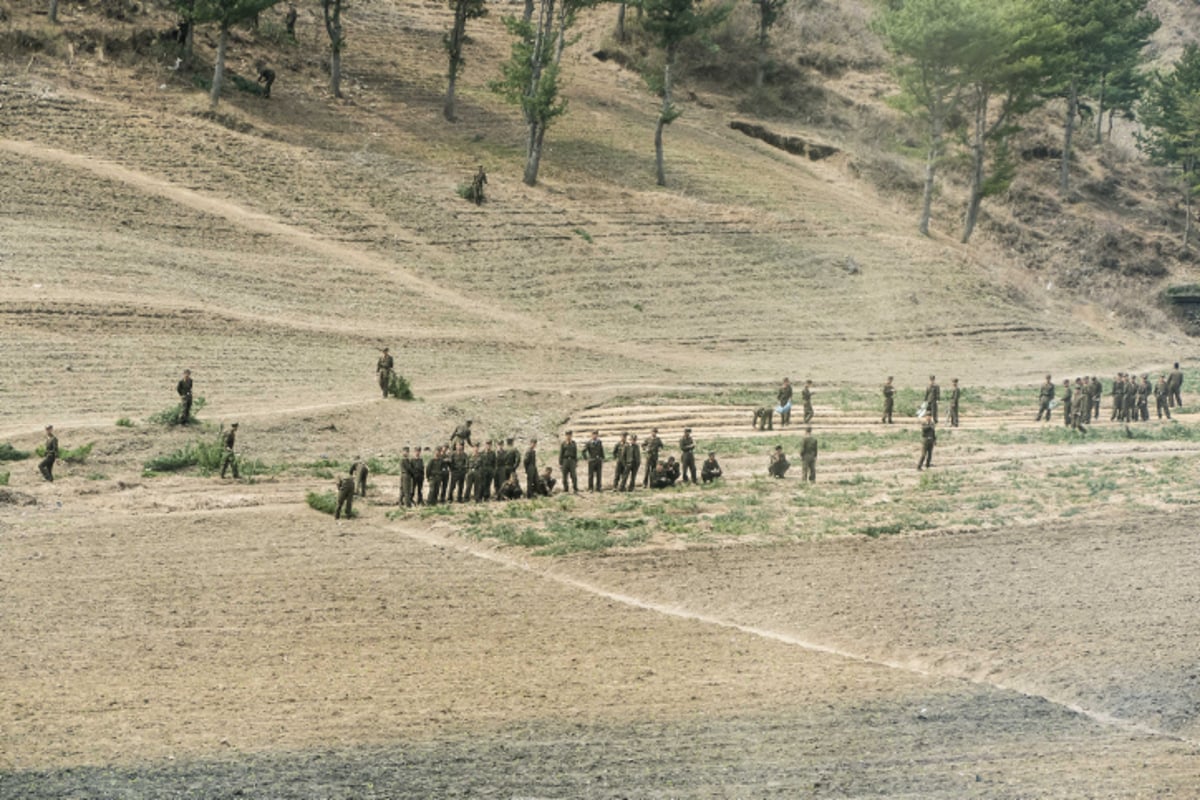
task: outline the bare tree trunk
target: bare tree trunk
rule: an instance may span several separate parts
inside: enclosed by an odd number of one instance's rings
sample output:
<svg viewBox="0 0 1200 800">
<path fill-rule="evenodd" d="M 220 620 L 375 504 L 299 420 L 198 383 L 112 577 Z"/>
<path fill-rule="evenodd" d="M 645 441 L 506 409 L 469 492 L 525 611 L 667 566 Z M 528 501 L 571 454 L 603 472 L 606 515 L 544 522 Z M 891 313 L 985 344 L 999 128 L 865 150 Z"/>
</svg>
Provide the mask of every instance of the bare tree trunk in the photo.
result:
<svg viewBox="0 0 1200 800">
<path fill-rule="evenodd" d="M 626 10 L 626 2 L 621 2 L 618 7 L 617 18 L 616 35 L 619 42 L 626 42 L 625 22 Z"/>
<path fill-rule="evenodd" d="M 1078 113 L 1078 97 L 1075 80 L 1072 80 L 1069 85 L 1068 92 L 1067 112 L 1064 130 L 1064 136 L 1060 167 L 1060 192 L 1064 197 L 1069 193 L 1070 175 L 1070 157 L 1076 117 Z"/>
<path fill-rule="evenodd" d="M 664 70 L 663 99 L 662 108 L 655 130 L 656 178 L 658 186 L 666 186 L 663 153 L 663 131 L 672 113 L 671 104 L 671 95 L 672 67 L 675 53 L 673 45 L 667 48 L 666 59 Z"/>
<path fill-rule="evenodd" d="M 931 215 L 932 199 L 934 190 L 937 164 L 940 158 L 942 146 L 942 121 L 940 116 L 931 120 L 931 140 L 926 162 L 922 209 L 919 225 L 919 230 L 921 234 L 928 237 Z"/>
<path fill-rule="evenodd" d="M 986 152 L 987 98 L 984 94 L 975 98 L 975 114 L 972 147 L 972 163 L 969 201 L 961 243 L 967 243 L 976 224 L 983 193 L 984 161 Z"/>
<path fill-rule="evenodd" d="M 326 29 L 331 43 L 330 91 L 335 97 L 339 98 L 343 96 L 340 88 L 341 76 L 341 54 L 344 44 L 342 27 L 340 21 L 341 0 L 323 0 L 322 4 Z"/>
<path fill-rule="evenodd" d="M 467 9 L 465 0 L 460 0 L 456 3 L 454 24 L 450 36 L 448 45 L 449 57 L 448 84 L 443 113 L 445 119 L 452 122 L 456 121 L 455 92 L 458 72 L 462 61 L 461 57 L 467 17 Z"/>
<path fill-rule="evenodd" d="M 532 19 L 534 8 L 534 0 L 525 0 L 523 9 L 522 20 L 525 24 L 529 24 Z"/>
<path fill-rule="evenodd" d="M 530 125 L 530 137 L 527 162 L 523 179 L 524 183 L 529 186 L 534 186 L 537 182 L 543 148 L 543 141 L 546 130 L 546 124 L 538 122 Z"/>
<path fill-rule="evenodd" d="M 1102 127 L 1104 115 L 1104 104 L 1106 95 L 1107 81 L 1107 73 L 1101 77 L 1101 81 L 1099 89 L 1099 95 L 1097 99 L 1096 120 L 1095 143 L 1100 144 L 1102 140 Z"/>
<path fill-rule="evenodd" d="M 761 89 L 764 81 L 767 58 L 767 48 L 769 41 L 768 37 L 767 14 L 766 7 L 759 3 L 760 14 L 758 36 L 757 34 L 759 49 L 757 60 L 755 79 L 755 89 Z"/>
<path fill-rule="evenodd" d="M 224 73 L 226 51 L 229 35 L 229 29 L 228 24 L 223 22 L 220 27 L 217 52 L 214 69 L 210 100 L 210 107 L 213 112 L 217 109 L 220 96 Z"/>
<path fill-rule="evenodd" d="M 48 21 L 53 24 L 58 24 L 58 19 L 57 13 L 58 9 L 58 0 L 50 0 L 48 10 Z"/>
<path fill-rule="evenodd" d="M 341 77 L 341 46 L 332 49 L 331 54 L 330 89 L 334 97 L 339 98 L 343 97 L 340 87 Z"/>
</svg>

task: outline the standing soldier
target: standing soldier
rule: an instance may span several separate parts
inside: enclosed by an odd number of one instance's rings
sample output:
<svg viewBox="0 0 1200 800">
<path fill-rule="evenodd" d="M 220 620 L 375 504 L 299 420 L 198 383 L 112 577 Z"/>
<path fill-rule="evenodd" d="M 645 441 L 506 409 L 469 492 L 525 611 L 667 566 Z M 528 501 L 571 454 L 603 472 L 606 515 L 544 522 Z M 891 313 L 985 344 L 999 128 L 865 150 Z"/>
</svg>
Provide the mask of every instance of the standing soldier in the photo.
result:
<svg viewBox="0 0 1200 800">
<path fill-rule="evenodd" d="M 958 427 L 959 423 L 959 403 L 961 394 L 959 386 L 959 382 L 957 378 L 952 378 L 952 385 L 949 396 L 950 406 L 950 421 L 951 427 Z"/>
<path fill-rule="evenodd" d="M 392 376 L 394 372 L 394 358 L 390 355 L 387 347 L 383 348 L 381 357 L 377 360 L 377 376 L 379 385 L 382 392 L 383 398 L 387 399 Z"/>
<path fill-rule="evenodd" d="M 785 377 L 780 388 L 777 393 L 777 410 L 781 418 L 781 427 L 786 427 L 790 422 L 790 418 L 793 390 L 788 377 Z"/>
<path fill-rule="evenodd" d="M 563 492 L 571 491 L 578 495 L 578 484 L 576 471 L 578 458 L 578 451 L 577 444 L 572 440 L 573 432 L 569 430 L 564 433 L 564 440 L 560 443 L 559 464 L 563 481 Z"/>
<path fill-rule="evenodd" d="M 636 433 L 632 434 L 622 453 L 623 459 L 623 471 L 620 489 L 626 491 L 633 491 L 636 487 L 637 476 L 641 465 L 641 450 Z"/>
<path fill-rule="evenodd" d="M 531 437 L 529 446 L 524 455 L 522 464 L 526 475 L 526 497 L 532 499 L 538 494 L 539 475 L 538 471 L 537 454 L 536 449 L 538 440 Z"/>
<path fill-rule="evenodd" d="M 298 17 L 297 10 L 294 4 L 289 4 L 288 10 L 285 16 L 285 26 L 288 37 L 294 42 L 295 40 L 295 25 Z"/>
<path fill-rule="evenodd" d="M 437 505 L 439 496 L 441 494 L 443 450 L 440 446 L 433 450 L 433 455 L 426 466 L 425 473 L 429 483 L 429 492 L 427 496 L 427 505 Z"/>
<path fill-rule="evenodd" d="M 448 499 L 452 502 L 462 503 L 464 499 L 464 486 L 469 464 L 469 458 L 464 449 L 464 445 L 460 442 L 455 445 L 450 458 L 450 477 Z"/>
<path fill-rule="evenodd" d="M 519 475 L 518 471 L 522 461 L 522 455 L 518 448 L 515 446 L 513 438 L 508 438 L 507 443 L 508 449 L 506 455 L 506 468 L 508 476 Z M 519 477 L 517 482 L 519 483 Z"/>
<path fill-rule="evenodd" d="M 807 380 L 801 394 L 803 406 L 804 416 L 803 420 L 806 425 L 811 422 L 813 416 L 812 395 L 812 380 Z"/>
<path fill-rule="evenodd" d="M 400 490 L 399 503 L 401 507 L 413 507 L 414 484 L 412 464 L 409 447 L 403 447 L 400 463 Z"/>
<path fill-rule="evenodd" d="M 1055 397 L 1055 387 L 1052 381 L 1051 375 L 1047 375 L 1045 381 L 1041 386 L 1038 398 L 1039 408 L 1037 417 L 1035 421 L 1041 421 L 1044 415 L 1047 422 L 1051 420 L 1051 404 Z"/>
<path fill-rule="evenodd" d="M 618 491 L 623 487 L 625 475 L 625 465 L 624 454 L 628 444 L 628 433 L 622 433 L 618 442 L 613 446 L 612 456 L 614 464 L 614 476 L 613 491 Z"/>
<path fill-rule="evenodd" d="M 1181 395 L 1181 389 L 1183 381 L 1183 374 L 1180 368 L 1180 363 L 1176 361 L 1168 379 L 1168 397 L 1170 406 L 1179 408 L 1182 404 Z"/>
<path fill-rule="evenodd" d="M 929 382 L 924 398 L 927 410 L 935 425 L 938 421 L 938 406 L 940 399 L 940 387 L 936 382 L 935 375 L 930 375 Z"/>
<path fill-rule="evenodd" d="M 682 478 L 685 483 L 690 482 L 694 484 L 698 483 L 695 456 L 695 443 L 691 435 L 692 428 L 685 427 L 683 435 L 680 440 L 679 444 L 681 453 L 681 459 Z"/>
<path fill-rule="evenodd" d="M 416 505 L 424 505 L 424 500 L 425 462 L 422 454 L 423 450 L 421 446 L 414 447 L 413 457 L 411 461 L 411 465 L 415 490 Z"/>
<path fill-rule="evenodd" d="M 1088 383 L 1076 378 L 1071 426 L 1081 434 L 1086 434 L 1086 420 L 1091 407 L 1090 396 L 1088 392 Z"/>
<path fill-rule="evenodd" d="M 239 478 L 239 473 L 235 450 L 236 434 L 239 426 L 237 422 L 233 422 L 228 432 L 224 435 L 223 442 L 224 450 L 220 474 L 222 479 L 224 478 L 228 468 L 232 467 L 232 475 L 235 480 Z"/>
<path fill-rule="evenodd" d="M 1129 374 L 1126 379 L 1122 409 L 1122 420 L 1127 423 L 1136 419 L 1135 414 L 1137 401 L 1138 387 L 1137 375 Z"/>
<path fill-rule="evenodd" d="M 880 423 L 893 424 L 893 416 L 895 389 L 893 385 L 893 376 L 888 376 L 882 390 L 883 396 L 883 414 Z"/>
<path fill-rule="evenodd" d="M 659 454 L 662 446 L 662 442 L 658 435 L 658 429 L 653 427 L 650 435 L 646 440 L 644 448 L 646 460 L 645 471 L 643 483 L 643 487 L 649 487 L 654 473 L 657 467 Z"/>
<path fill-rule="evenodd" d="M 483 202 L 484 196 L 484 187 L 488 182 L 487 176 L 483 166 L 481 164 L 472 180 L 472 190 L 473 200 L 477 206 Z"/>
<path fill-rule="evenodd" d="M 1101 401 L 1103 389 L 1102 384 L 1098 376 L 1093 376 L 1091 384 L 1091 412 L 1089 416 L 1089 421 L 1093 419 L 1099 422 Z"/>
<path fill-rule="evenodd" d="M 440 494 L 438 499 L 440 503 L 445 504 L 449 502 L 449 489 L 451 480 L 452 468 L 452 455 L 448 445 L 442 445 L 440 449 L 442 453 L 440 483 Z"/>
<path fill-rule="evenodd" d="M 465 446 L 475 446 L 471 439 L 471 431 L 472 419 L 467 419 L 464 423 L 457 426 L 451 436 L 451 445 L 461 444 Z"/>
<path fill-rule="evenodd" d="M 812 436 L 812 430 L 811 426 L 806 426 L 804 436 L 801 443 L 802 475 L 802 481 L 815 482 L 815 467 L 818 449 L 818 443 L 815 437 Z"/>
<path fill-rule="evenodd" d="M 1170 407 L 1170 385 L 1166 375 L 1160 375 L 1160 378 L 1155 387 L 1154 392 L 1156 403 L 1157 418 L 1162 419 L 1165 413 L 1166 419 L 1171 420 Z"/>
<path fill-rule="evenodd" d="M 479 502 L 480 498 L 480 475 L 483 456 L 478 443 L 473 446 L 473 452 L 469 458 L 465 481 L 465 491 L 467 499 L 474 502 Z"/>
<path fill-rule="evenodd" d="M 1120 417 L 1124 394 L 1124 373 L 1118 373 L 1115 378 L 1112 386 L 1110 394 L 1112 405 L 1112 411 L 1110 421 L 1117 421 Z"/>
<path fill-rule="evenodd" d="M 496 470 L 496 456 L 492 439 L 485 442 L 484 450 L 480 455 L 479 463 L 476 480 L 476 491 L 475 498 L 476 502 L 490 500 L 492 484 Z"/>
<path fill-rule="evenodd" d="M 367 478 L 369 471 L 366 463 L 361 456 L 356 456 L 354 461 L 350 467 L 348 473 L 356 483 L 361 496 L 365 498 Z"/>
<path fill-rule="evenodd" d="M 1072 406 L 1074 398 L 1071 386 L 1069 379 L 1064 379 L 1062 401 L 1064 425 L 1071 426 L 1073 422 L 1072 411 Z"/>
<path fill-rule="evenodd" d="M 193 383 L 189 369 L 184 369 L 182 378 L 177 384 L 177 392 L 181 399 L 181 410 L 178 422 L 182 425 L 188 424 L 190 420 L 190 413 L 193 402 Z"/>
<path fill-rule="evenodd" d="M 44 445 L 44 456 L 38 465 L 38 469 L 45 481 L 53 482 L 53 478 L 52 471 L 59 454 L 59 445 L 58 440 L 54 433 L 53 425 L 47 425 L 45 428 L 46 439 Z"/>
<path fill-rule="evenodd" d="M 917 468 L 919 471 L 926 467 L 931 467 L 932 452 L 936 443 L 936 424 L 931 415 L 926 415 L 922 420 L 922 428 L 921 432 L 922 440 L 922 451 Z"/>
<path fill-rule="evenodd" d="M 1144 374 L 1138 388 L 1136 397 L 1137 417 L 1144 422 L 1149 422 L 1148 400 L 1152 392 L 1152 388 L 1148 378 L 1148 374 Z"/>
<path fill-rule="evenodd" d="M 355 481 L 353 477 L 345 476 L 336 481 L 337 493 L 337 503 L 335 509 L 335 521 L 341 518 L 343 507 L 345 510 L 345 515 L 348 519 L 352 517 L 352 505 L 355 489 Z"/>
<path fill-rule="evenodd" d="M 599 438 L 598 431 L 592 431 L 592 437 L 584 446 L 584 456 L 587 460 L 588 470 L 588 491 L 602 491 L 602 467 L 605 456 L 603 445 Z"/>
</svg>

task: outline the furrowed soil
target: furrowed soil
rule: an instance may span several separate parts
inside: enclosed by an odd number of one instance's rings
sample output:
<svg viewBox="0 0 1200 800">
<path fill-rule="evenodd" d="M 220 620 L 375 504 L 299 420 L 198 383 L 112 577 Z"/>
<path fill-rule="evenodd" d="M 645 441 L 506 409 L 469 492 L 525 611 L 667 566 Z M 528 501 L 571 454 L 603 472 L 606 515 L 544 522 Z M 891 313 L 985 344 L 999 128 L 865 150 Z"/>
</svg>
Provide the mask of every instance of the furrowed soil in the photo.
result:
<svg viewBox="0 0 1200 800">
<path fill-rule="evenodd" d="M 0 441 L 31 453 L 52 422 L 65 449 L 95 443 L 83 463 L 57 463 L 53 484 L 40 480 L 34 455 L 0 464 L 0 798 L 801 797 L 1194 797 L 1200 795 L 1200 598 L 1195 589 L 1200 470 L 1194 345 L 1154 313 L 1118 316 L 1092 298 L 1060 292 L 982 237 L 970 247 L 916 235 L 912 208 L 860 183 L 853 150 L 820 162 L 786 154 L 730 129 L 733 101 L 699 91 L 667 132 L 668 189 L 654 189 L 651 137 L 658 104 L 636 74 L 590 55 L 610 43 L 611 9 L 586 13 L 565 66 L 571 110 L 550 130 L 540 186 L 524 187 L 520 116 L 486 89 L 510 44 L 497 13 L 473 24 L 457 124 L 442 122 L 444 4 L 395 5 L 368 0 L 347 10 L 346 100 L 330 98 L 320 64 L 327 48 L 316 12 L 304 9 L 294 46 L 237 32 L 230 65 L 246 76 L 255 57 L 269 57 L 280 75 L 271 100 L 228 92 L 216 114 L 169 56 L 134 59 L 86 44 L 122 28 L 86 6 L 65 7 L 62 29 L 49 28 L 30 3 L 9 3 L 4 42 L 41 41 L 0 55 Z M 661 431 L 669 455 L 686 425 L 726 469 L 719 484 L 481 505 L 399 508 L 399 449 L 440 444 L 468 417 L 478 439 L 539 439 L 539 464 L 556 467 L 560 436 Z M 1189 375 L 1175 418 L 1122 426 L 1103 417 L 1084 435 L 1032 420 L 1041 377 L 1164 371 L 1180 359 Z M 821 443 L 817 483 L 765 478 L 766 456 L 777 443 L 798 463 L 801 426 L 751 431 L 753 409 L 772 405 L 781 376 L 815 380 L 814 432 Z M 962 427 L 941 426 L 933 471 L 915 471 L 920 436 L 912 416 L 930 372 L 966 387 Z M 221 480 L 203 465 L 154 474 L 146 462 L 213 442 L 236 419 L 243 478 Z M 327 492 L 356 456 L 372 459 L 372 479 L 356 519 L 336 521 L 306 505 L 306 492 Z M 192 427 L 155 424 L 187 367 L 205 404 Z M 373 365 L 386 345 L 418 397 L 412 403 L 378 399 Z M 878 422 L 879 385 L 892 373 L 903 392 L 893 427 Z M 476 207 L 455 194 L 481 162 L 489 168 L 488 201 Z M 166 30 L 171 17 L 151 10 L 135 26 Z M 201 31 L 196 51 L 211 60 L 215 35 Z"/>
</svg>

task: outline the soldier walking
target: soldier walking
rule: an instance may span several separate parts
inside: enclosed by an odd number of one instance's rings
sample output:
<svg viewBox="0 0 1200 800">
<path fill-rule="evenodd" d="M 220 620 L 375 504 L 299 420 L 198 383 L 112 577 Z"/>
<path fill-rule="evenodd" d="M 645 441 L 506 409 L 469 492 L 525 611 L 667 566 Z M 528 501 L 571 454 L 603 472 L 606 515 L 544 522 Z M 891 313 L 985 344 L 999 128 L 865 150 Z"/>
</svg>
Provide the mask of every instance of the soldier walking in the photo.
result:
<svg viewBox="0 0 1200 800">
<path fill-rule="evenodd" d="M 812 394 L 812 388 L 813 384 L 812 380 L 806 380 L 805 385 L 801 393 L 804 416 L 803 421 L 806 425 L 811 422 L 813 417 Z"/>
<path fill-rule="evenodd" d="M 222 479 L 224 478 L 228 468 L 232 467 L 232 475 L 235 480 L 239 478 L 239 473 L 235 449 L 236 434 L 239 426 L 237 422 L 232 423 L 228 432 L 224 435 L 223 444 L 224 450 L 220 474 Z"/>
<path fill-rule="evenodd" d="M 815 437 L 812 436 L 812 430 L 811 426 L 806 426 L 804 436 L 801 443 L 802 475 L 802 481 L 815 482 L 815 466 L 817 458 L 818 448 L 818 443 Z"/>
<path fill-rule="evenodd" d="M 477 206 L 483 202 L 484 198 L 484 186 L 489 182 L 483 166 L 480 165 L 472 180 L 472 199 Z"/>
<path fill-rule="evenodd" d="M 345 510 L 345 515 L 348 519 L 352 517 L 352 504 L 355 491 L 355 481 L 353 477 L 345 476 L 338 479 L 336 483 L 337 493 L 337 502 L 334 515 L 336 520 L 341 519 L 343 507 Z"/>
<path fill-rule="evenodd" d="M 44 456 L 38 465 L 39 471 L 45 481 L 54 482 L 52 471 L 59 454 L 59 443 L 54 431 L 53 425 L 47 425 L 45 428 L 46 439 L 44 445 Z"/>
<path fill-rule="evenodd" d="M 931 467 L 931 462 L 933 450 L 936 443 L 936 424 L 931 415 L 926 415 L 922 420 L 922 428 L 921 432 L 922 440 L 922 452 L 917 467 L 919 471 L 927 467 Z"/>
<path fill-rule="evenodd" d="M 394 358 L 389 354 L 389 350 L 386 347 L 381 350 L 382 353 L 377 362 L 377 375 L 379 386 L 385 399 L 388 397 L 391 378 L 394 373 Z"/>
<path fill-rule="evenodd" d="M 599 431 L 592 431 L 592 437 L 584 446 L 584 456 L 587 461 L 588 471 L 588 491 L 602 491 L 602 467 L 605 456 L 603 444 L 599 438 Z"/>
<path fill-rule="evenodd" d="M 185 368 L 181 379 L 177 384 L 177 393 L 181 399 L 181 411 L 179 417 L 179 424 L 184 425 L 188 424 L 190 419 L 190 414 L 193 402 L 193 383 L 190 370 Z"/>
<path fill-rule="evenodd" d="M 564 438 L 560 445 L 559 459 L 558 459 L 563 481 L 563 492 L 571 491 L 578 495 L 578 487 L 577 474 L 578 448 L 572 437 L 574 433 L 569 430 L 564 433 Z"/>
<path fill-rule="evenodd" d="M 883 411 L 881 423 L 888 424 L 893 424 L 893 416 L 895 389 L 893 385 L 893 376 L 888 376 L 882 389 L 883 399 Z"/>
<path fill-rule="evenodd" d="M 959 386 L 959 380 L 956 378 L 952 378 L 952 386 L 949 394 L 950 412 L 950 423 L 951 427 L 959 427 L 959 405 L 961 393 Z"/>
<path fill-rule="evenodd" d="M 690 481 L 693 485 L 698 483 L 695 456 L 695 443 L 691 435 L 692 428 L 685 427 L 683 435 L 680 440 L 679 444 L 681 452 L 681 462 L 682 478 L 685 483 Z"/>
</svg>

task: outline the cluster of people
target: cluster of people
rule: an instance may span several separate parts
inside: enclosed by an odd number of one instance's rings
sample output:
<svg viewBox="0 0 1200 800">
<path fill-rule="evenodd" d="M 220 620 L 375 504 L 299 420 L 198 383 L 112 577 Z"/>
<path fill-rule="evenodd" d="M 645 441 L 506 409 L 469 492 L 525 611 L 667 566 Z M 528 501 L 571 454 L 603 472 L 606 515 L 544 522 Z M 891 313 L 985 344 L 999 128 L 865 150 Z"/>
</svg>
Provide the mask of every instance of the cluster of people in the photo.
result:
<svg viewBox="0 0 1200 800">
<path fill-rule="evenodd" d="M 1171 409 L 1182 406 L 1181 389 L 1184 377 L 1177 361 L 1169 373 L 1160 374 L 1156 383 L 1152 385 L 1148 373 L 1139 376 L 1122 372 L 1117 374 L 1110 389 L 1111 407 L 1110 421 L 1124 422 L 1148 422 L 1150 418 L 1149 405 L 1150 397 L 1154 396 L 1157 419 L 1171 419 Z M 1064 424 L 1082 432 L 1086 430 L 1084 426 L 1100 419 L 1103 385 L 1098 376 L 1076 378 L 1073 385 L 1069 379 L 1064 379 L 1061 394 L 1056 396 L 1056 387 L 1051 375 L 1047 375 L 1045 381 L 1039 389 L 1037 421 L 1051 421 L 1053 413 L 1058 407 L 1062 408 Z"/>
</svg>

